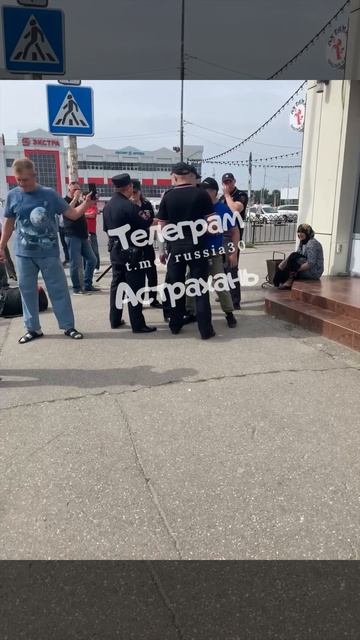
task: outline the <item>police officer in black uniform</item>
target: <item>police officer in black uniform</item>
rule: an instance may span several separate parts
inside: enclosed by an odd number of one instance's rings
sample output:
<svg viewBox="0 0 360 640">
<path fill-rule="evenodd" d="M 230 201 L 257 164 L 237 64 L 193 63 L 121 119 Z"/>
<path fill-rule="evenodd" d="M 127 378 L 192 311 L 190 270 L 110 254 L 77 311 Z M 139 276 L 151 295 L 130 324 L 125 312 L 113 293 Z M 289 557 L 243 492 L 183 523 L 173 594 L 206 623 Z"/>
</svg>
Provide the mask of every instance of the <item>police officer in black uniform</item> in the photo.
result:
<svg viewBox="0 0 360 640">
<path fill-rule="evenodd" d="M 196 223 L 200 219 L 204 220 L 213 214 L 213 206 L 210 198 L 206 191 L 196 187 L 197 173 L 193 166 L 183 162 L 178 162 L 172 169 L 174 187 L 165 193 L 160 204 L 158 216 L 162 227 L 173 224 L 179 228 L 183 225 L 183 233 L 171 240 L 167 266 L 166 283 L 172 286 L 178 283 L 185 284 L 187 267 L 190 272 L 190 277 L 198 281 L 202 280 L 206 283 L 209 273 L 208 259 L 200 254 L 204 245 L 202 237 L 195 241 L 190 231 L 190 222 Z M 211 311 L 208 291 L 200 291 L 200 294 L 196 295 L 196 312 L 199 331 L 202 339 L 206 340 L 215 336 L 211 320 Z M 170 317 L 169 328 L 173 334 L 178 334 L 184 325 L 185 309 L 185 295 L 176 301 L 175 306 L 167 309 Z"/>
<path fill-rule="evenodd" d="M 109 236 L 109 248 L 113 274 L 110 293 L 110 323 L 112 328 L 117 328 L 124 324 L 122 317 L 122 309 L 116 308 L 116 297 L 118 286 L 122 283 L 127 284 L 132 290 L 135 295 L 139 290 L 145 286 L 145 278 L 146 270 L 140 263 L 144 261 L 144 250 L 132 242 L 131 235 L 134 231 L 141 229 L 146 231 L 151 225 L 151 216 L 141 209 L 130 199 L 133 192 L 132 182 L 129 174 L 120 174 L 111 178 L 115 188 L 115 193 L 111 199 L 106 205 L 103 212 L 103 228 L 106 233 L 112 229 L 116 229 L 128 224 L 130 228 L 126 233 L 128 247 L 123 245 L 117 236 Z M 155 331 L 156 327 L 146 326 L 141 303 L 133 304 L 129 301 L 129 315 L 133 333 L 147 333 Z"/>
<path fill-rule="evenodd" d="M 148 288 L 155 289 L 152 294 L 153 301 L 150 304 L 151 307 L 161 309 L 162 305 L 157 299 L 157 295 L 156 288 L 158 284 L 157 270 L 155 262 L 156 257 L 153 244 L 149 244 L 144 247 L 144 260 L 149 261 L 150 263 L 150 267 L 146 269 L 146 273 Z M 152 224 L 155 216 L 153 206 L 151 202 L 143 197 L 141 190 L 141 184 L 139 179 L 132 179 L 133 189 L 133 195 L 132 199 L 141 209 L 141 210 L 146 212 L 150 215 L 151 223 Z"/>
<path fill-rule="evenodd" d="M 248 196 L 247 192 L 239 190 L 236 186 L 236 179 L 232 173 L 225 173 L 222 177 L 222 182 L 224 189 L 227 193 L 221 197 L 221 201 L 229 206 L 229 199 L 233 201 L 242 203 L 243 208 L 240 214 L 244 222 L 245 221 L 246 215 L 246 210 L 248 203 Z M 240 310 L 241 298 L 241 289 L 240 282 L 236 282 L 236 286 L 230 289 L 234 307 L 235 310 Z M 225 273 L 230 272 L 233 278 L 238 278 L 238 263 L 236 267 L 231 267 L 225 264 Z M 240 230 L 240 241 L 242 240 L 244 229 L 239 226 Z M 239 249 L 237 255 L 239 258 Z"/>
</svg>

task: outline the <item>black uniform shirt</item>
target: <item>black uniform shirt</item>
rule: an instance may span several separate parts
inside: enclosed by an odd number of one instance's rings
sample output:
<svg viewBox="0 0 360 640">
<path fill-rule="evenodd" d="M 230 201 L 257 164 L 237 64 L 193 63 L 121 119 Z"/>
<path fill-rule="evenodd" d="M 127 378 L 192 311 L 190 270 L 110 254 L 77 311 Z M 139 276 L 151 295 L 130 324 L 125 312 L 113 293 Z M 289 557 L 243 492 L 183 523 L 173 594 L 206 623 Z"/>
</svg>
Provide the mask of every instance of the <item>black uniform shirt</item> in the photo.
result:
<svg viewBox="0 0 360 640">
<path fill-rule="evenodd" d="M 148 200 L 144 198 L 141 198 L 141 210 L 144 211 L 150 215 L 151 223 L 151 225 L 155 217 L 154 210 L 152 203 Z"/>
<path fill-rule="evenodd" d="M 160 204 L 158 216 L 159 219 L 173 224 L 177 224 L 183 222 L 195 222 L 208 216 L 214 213 L 214 207 L 209 195 L 205 189 L 200 189 L 189 184 L 175 186 L 164 194 Z M 190 226 L 184 224 L 181 229 L 185 239 L 171 240 L 171 247 L 174 249 L 187 247 L 192 250 L 194 247 Z M 199 245 L 201 246 L 205 235 L 199 238 Z"/>
<path fill-rule="evenodd" d="M 110 200 L 105 206 L 103 212 L 103 228 L 106 233 L 109 230 L 118 228 L 124 225 L 130 225 L 130 229 L 126 232 L 126 236 L 129 246 L 134 246 L 130 237 L 134 231 L 140 229 L 147 230 L 151 225 L 152 219 L 148 212 L 142 209 L 121 193 L 115 193 Z"/>
<path fill-rule="evenodd" d="M 85 213 L 81 217 L 76 220 L 71 220 L 63 215 L 63 223 L 64 235 L 67 236 L 76 237 L 84 239 L 88 238 L 88 230 L 86 218 Z M 63 199 L 68 203 L 72 202 L 72 197 L 67 196 Z"/>
<path fill-rule="evenodd" d="M 240 214 L 244 222 L 245 221 L 246 215 L 246 210 L 248 203 L 248 195 L 246 191 L 242 191 L 235 187 L 235 188 L 230 195 L 235 202 L 241 202 L 244 207 Z M 240 227 L 239 223 L 237 221 L 240 231 L 240 240 L 243 236 L 244 229 Z M 224 195 L 219 199 L 226 204 L 226 199 Z"/>
</svg>

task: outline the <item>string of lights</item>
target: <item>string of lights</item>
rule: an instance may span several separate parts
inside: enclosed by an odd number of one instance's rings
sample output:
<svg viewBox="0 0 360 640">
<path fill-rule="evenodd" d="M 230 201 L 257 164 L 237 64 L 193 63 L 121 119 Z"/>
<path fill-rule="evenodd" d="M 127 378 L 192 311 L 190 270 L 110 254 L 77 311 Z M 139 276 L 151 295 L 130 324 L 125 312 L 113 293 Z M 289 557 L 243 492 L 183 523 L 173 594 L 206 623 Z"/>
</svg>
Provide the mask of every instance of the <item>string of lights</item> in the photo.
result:
<svg viewBox="0 0 360 640">
<path fill-rule="evenodd" d="M 275 79 L 285 71 L 288 67 L 292 65 L 297 61 L 300 56 L 307 52 L 308 49 L 316 43 L 316 42 L 327 30 L 336 21 L 340 14 L 344 12 L 347 5 L 350 5 L 350 0 L 346 0 L 346 1 L 342 6 L 336 13 L 312 39 L 292 58 L 277 71 L 267 79 L 270 80 Z"/>
<path fill-rule="evenodd" d="M 289 168 L 301 168 L 301 165 L 286 165 L 270 164 L 252 162 L 252 168 L 282 168 L 280 169 Z M 207 164 L 223 165 L 227 165 L 248 167 L 249 163 L 245 161 L 207 161 Z"/>
<path fill-rule="evenodd" d="M 301 91 L 306 84 L 305 80 L 299 87 L 281 107 L 264 123 L 255 131 L 236 145 L 229 149 L 223 152 L 210 157 L 203 160 L 205 162 L 219 158 L 224 156 L 244 145 L 257 135 L 271 123 L 294 99 Z"/>
<path fill-rule="evenodd" d="M 300 155 L 301 151 L 299 149 L 298 151 L 291 153 L 284 154 L 263 158 L 253 158 L 253 163 L 263 162 L 281 159 L 284 158 L 296 156 Z"/>
<path fill-rule="evenodd" d="M 279 165 L 269 164 L 266 164 L 262 165 L 258 165 L 255 167 L 253 168 L 262 169 L 268 168 L 283 169 L 300 169 L 301 167 L 301 165 Z"/>
</svg>

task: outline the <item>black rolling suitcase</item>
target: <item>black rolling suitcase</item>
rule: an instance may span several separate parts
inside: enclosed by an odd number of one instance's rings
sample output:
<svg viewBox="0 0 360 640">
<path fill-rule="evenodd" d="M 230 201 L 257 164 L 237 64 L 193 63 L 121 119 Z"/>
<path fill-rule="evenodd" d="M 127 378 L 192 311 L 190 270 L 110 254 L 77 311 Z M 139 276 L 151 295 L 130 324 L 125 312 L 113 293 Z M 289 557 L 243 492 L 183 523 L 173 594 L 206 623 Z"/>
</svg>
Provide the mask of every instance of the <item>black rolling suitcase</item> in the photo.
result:
<svg viewBox="0 0 360 640">
<path fill-rule="evenodd" d="M 12 287 L 10 288 L 4 288 L 0 290 L 0 316 L 8 318 L 14 317 L 22 315 L 22 303 L 19 287 Z M 47 295 L 42 286 L 38 286 L 39 298 L 39 312 L 45 311 L 48 307 L 48 300 Z"/>
</svg>

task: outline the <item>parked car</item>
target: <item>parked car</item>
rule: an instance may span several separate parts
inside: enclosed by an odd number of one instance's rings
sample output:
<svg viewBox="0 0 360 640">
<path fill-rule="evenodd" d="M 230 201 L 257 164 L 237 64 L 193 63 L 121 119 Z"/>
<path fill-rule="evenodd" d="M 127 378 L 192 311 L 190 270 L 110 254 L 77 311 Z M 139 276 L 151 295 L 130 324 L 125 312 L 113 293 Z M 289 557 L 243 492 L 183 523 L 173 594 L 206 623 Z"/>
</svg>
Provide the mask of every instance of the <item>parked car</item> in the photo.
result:
<svg viewBox="0 0 360 640">
<path fill-rule="evenodd" d="M 285 221 L 283 217 L 280 213 L 279 215 L 278 209 L 269 205 L 261 205 L 263 218 L 265 223 L 269 223 L 280 224 Z"/>
<path fill-rule="evenodd" d="M 278 214 L 278 209 L 269 205 L 253 205 L 249 210 L 247 219 L 251 222 L 258 222 L 262 224 L 272 223 L 275 224 L 280 224 L 285 221 L 281 214 Z"/>
<path fill-rule="evenodd" d="M 281 205 L 279 206 L 278 207 L 278 211 L 283 217 L 285 222 L 291 222 L 296 223 L 298 219 L 298 205 Z"/>
</svg>

